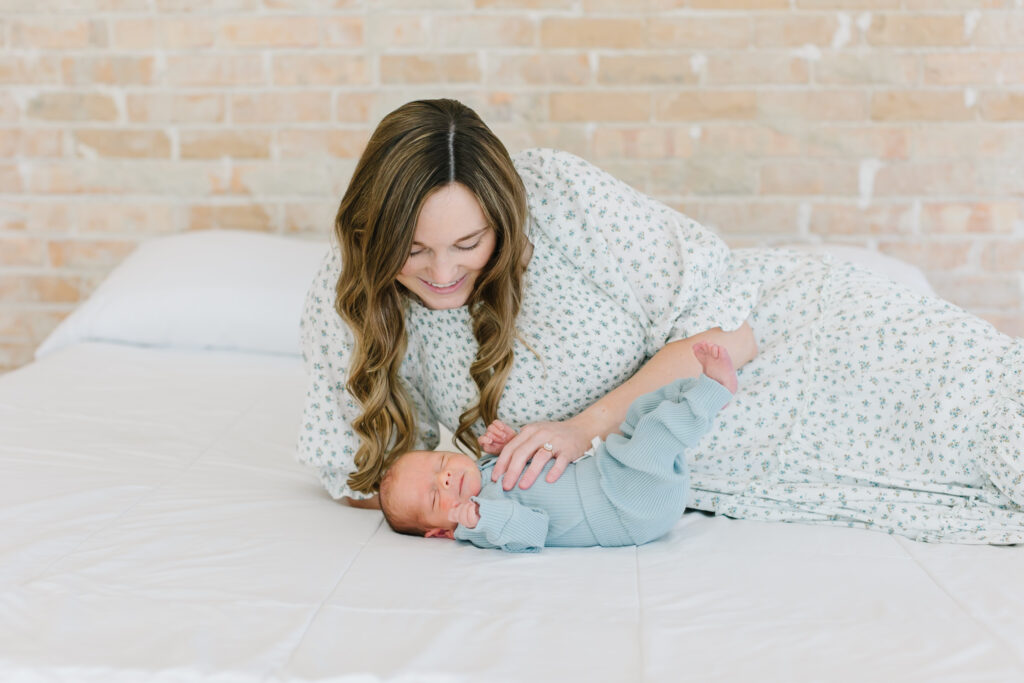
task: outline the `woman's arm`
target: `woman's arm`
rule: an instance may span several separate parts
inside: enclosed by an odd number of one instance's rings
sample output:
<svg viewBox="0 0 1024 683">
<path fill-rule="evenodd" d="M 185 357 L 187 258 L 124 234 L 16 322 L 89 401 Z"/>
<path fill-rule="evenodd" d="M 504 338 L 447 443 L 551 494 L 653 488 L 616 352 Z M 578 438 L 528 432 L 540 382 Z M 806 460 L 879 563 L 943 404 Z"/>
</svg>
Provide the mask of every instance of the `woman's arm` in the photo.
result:
<svg viewBox="0 0 1024 683">
<path fill-rule="evenodd" d="M 717 328 L 668 344 L 657 353 L 628 380 L 592 405 L 570 421 L 577 423 L 593 436 L 604 437 L 617 430 L 632 402 L 638 397 L 682 377 L 695 377 L 701 373 L 701 368 L 692 351 L 693 346 L 700 341 L 707 341 L 726 347 L 734 361 L 735 368 L 740 368 L 756 356 L 757 348 L 752 329 L 746 322 L 735 330 L 727 333 Z"/>
<path fill-rule="evenodd" d="M 549 459 L 554 456 L 556 460 L 546 478 L 549 483 L 557 480 L 569 463 L 580 457 L 596 435 L 603 438 L 617 430 L 634 399 L 678 378 L 697 376 L 702 370 L 691 350 L 699 341 L 708 341 L 726 347 L 737 369 L 756 357 L 757 347 L 752 328 L 745 321 L 738 329 L 728 332 L 716 328 L 666 345 L 659 351 L 628 380 L 576 416 L 562 422 L 545 422 L 526 425 L 503 449 L 492 471 L 493 482 L 504 473 L 503 489 L 510 490 L 518 479 L 520 488 L 526 489 L 532 485 Z M 552 446 L 551 451 L 544 449 L 545 443 Z M 522 472 L 529 460 L 530 466 Z"/>
</svg>

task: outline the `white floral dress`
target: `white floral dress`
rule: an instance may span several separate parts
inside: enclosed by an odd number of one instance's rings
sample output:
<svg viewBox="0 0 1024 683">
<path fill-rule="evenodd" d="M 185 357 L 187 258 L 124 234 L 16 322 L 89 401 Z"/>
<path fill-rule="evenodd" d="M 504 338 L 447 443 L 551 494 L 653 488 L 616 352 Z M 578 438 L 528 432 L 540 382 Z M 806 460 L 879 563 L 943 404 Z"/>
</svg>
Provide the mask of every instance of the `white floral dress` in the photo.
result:
<svg viewBox="0 0 1024 683">
<path fill-rule="evenodd" d="M 514 158 L 527 189 L 530 212 L 529 237 L 535 248 L 528 267 L 518 327 L 530 349 L 517 340 L 515 362 L 500 403 L 499 417 L 513 426 L 573 416 L 622 383 L 665 343 L 715 327 L 734 329 L 749 318 L 759 344 L 759 356 L 740 371 L 740 391 L 689 458 L 693 490 L 690 507 L 735 517 L 848 525 L 879 529 L 923 540 L 986 543 L 1024 543 L 1024 461 L 1020 454 L 1024 416 L 1024 355 L 1021 344 L 947 302 L 919 295 L 856 267 L 819 256 L 767 249 L 729 250 L 715 234 L 572 155 L 551 150 L 527 150 Z M 332 307 L 340 263 L 337 250 L 331 251 L 310 288 L 301 327 L 310 386 L 299 441 L 299 459 L 315 467 L 330 495 L 361 497 L 346 486 L 358 440 L 349 423 L 360 411 L 344 388 L 353 337 Z M 419 447 L 432 448 L 438 443 L 437 422 L 454 429 L 463 410 L 477 399 L 468 371 L 476 349 L 467 309 L 430 310 L 410 300 L 407 310 L 408 352 L 400 372 L 418 408 Z"/>
</svg>

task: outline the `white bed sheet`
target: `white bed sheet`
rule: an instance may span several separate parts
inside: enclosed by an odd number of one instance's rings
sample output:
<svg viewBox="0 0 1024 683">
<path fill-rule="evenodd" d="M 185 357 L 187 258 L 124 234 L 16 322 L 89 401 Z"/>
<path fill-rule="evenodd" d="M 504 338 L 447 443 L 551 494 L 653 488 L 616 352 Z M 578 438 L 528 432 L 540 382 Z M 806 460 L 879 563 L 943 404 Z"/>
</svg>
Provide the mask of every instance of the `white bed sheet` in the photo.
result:
<svg viewBox="0 0 1024 683">
<path fill-rule="evenodd" d="M 390 533 L 378 512 L 349 509 L 327 498 L 312 474 L 292 460 L 305 380 L 298 359 L 224 352 L 184 352 L 80 342 L 0 378 L 0 681 L 276 681 L 280 680 L 411 681 L 1024 681 L 1024 549 L 923 544 L 862 530 L 749 522 L 687 514 L 667 538 L 640 548 L 547 549 L 538 555 L 509 555 L 445 541 L 409 538 Z"/>
</svg>

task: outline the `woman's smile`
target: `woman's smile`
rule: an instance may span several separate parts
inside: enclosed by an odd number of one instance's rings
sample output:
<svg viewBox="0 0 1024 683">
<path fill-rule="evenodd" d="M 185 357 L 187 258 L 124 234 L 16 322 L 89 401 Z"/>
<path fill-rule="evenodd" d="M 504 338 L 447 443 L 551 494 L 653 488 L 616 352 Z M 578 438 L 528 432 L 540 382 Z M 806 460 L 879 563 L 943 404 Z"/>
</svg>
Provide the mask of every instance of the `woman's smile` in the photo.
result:
<svg viewBox="0 0 1024 683">
<path fill-rule="evenodd" d="M 425 284 L 438 294 L 448 294 L 453 292 L 458 289 L 461 284 L 465 281 L 466 277 L 464 274 L 462 277 L 452 282 L 441 284 L 436 283 L 420 278 Z"/>
</svg>

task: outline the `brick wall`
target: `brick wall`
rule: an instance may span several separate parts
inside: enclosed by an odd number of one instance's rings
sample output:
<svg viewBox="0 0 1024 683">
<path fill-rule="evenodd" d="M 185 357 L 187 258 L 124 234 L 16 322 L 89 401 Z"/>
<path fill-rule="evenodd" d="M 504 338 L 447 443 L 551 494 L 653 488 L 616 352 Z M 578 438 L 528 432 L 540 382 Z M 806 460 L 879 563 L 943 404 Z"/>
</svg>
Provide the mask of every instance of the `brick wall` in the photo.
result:
<svg viewBox="0 0 1024 683">
<path fill-rule="evenodd" d="M 455 96 L 476 108 L 513 150 L 540 144 L 574 151 L 720 231 L 734 245 L 820 240 L 865 245 L 923 266 L 938 292 L 1017 335 L 1024 333 L 1024 6 L 1021 0 L 207 0 L 0 0 L 0 370 L 26 363 L 34 347 L 138 242 L 159 234 L 217 227 L 324 236 L 361 147 L 378 118 L 403 102 L 418 97 Z"/>
</svg>

